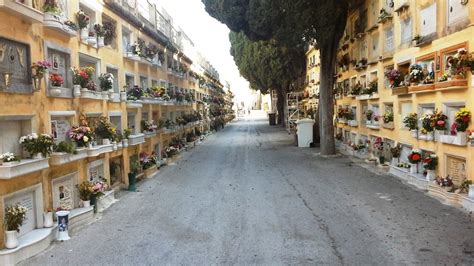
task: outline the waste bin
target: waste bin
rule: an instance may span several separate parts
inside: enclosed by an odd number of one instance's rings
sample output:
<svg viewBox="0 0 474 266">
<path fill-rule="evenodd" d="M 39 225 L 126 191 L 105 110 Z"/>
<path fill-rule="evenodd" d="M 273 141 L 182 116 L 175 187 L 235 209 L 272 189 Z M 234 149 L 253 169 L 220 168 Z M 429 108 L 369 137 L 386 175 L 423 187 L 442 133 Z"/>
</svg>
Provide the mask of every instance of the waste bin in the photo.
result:
<svg viewBox="0 0 474 266">
<path fill-rule="evenodd" d="M 269 112 L 268 115 L 269 121 L 269 125 L 272 126 L 276 125 L 276 113 L 274 112 Z"/>
<path fill-rule="evenodd" d="M 313 126 L 315 122 L 314 120 L 310 119 L 302 119 L 296 121 L 297 127 L 297 131 L 298 147 L 310 147 L 310 145 L 313 141 Z"/>
</svg>

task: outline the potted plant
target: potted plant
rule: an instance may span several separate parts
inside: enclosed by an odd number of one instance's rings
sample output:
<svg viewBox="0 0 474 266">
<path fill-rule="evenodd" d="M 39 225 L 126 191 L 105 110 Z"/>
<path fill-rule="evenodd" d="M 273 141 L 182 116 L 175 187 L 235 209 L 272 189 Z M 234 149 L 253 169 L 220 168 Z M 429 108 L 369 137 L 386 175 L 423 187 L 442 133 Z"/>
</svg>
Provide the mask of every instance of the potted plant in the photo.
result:
<svg viewBox="0 0 474 266">
<path fill-rule="evenodd" d="M 466 180 L 461 184 L 460 189 L 460 193 L 467 193 L 469 198 L 474 199 L 474 184 L 472 180 Z"/>
<path fill-rule="evenodd" d="M 154 152 L 150 155 L 144 151 L 139 154 L 139 157 L 141 166 L 144 171 L 145 177 L 149 178 L 153 176 L 156 173 L 157 169 L 157 158 Z"/>
<path fill-rule="evenodd" d="M 420 44 L 421 42 L 422 44 L 423 39 L 424 38 L 420 35 L 418 33 L 412 40 L 415 46 Z"/>
<path fill-rule="evenodd" d="M 372 123 L 372 119 L 374 115 L 374 114 L 373 110 L 370 110 L 370 109 L 366 111 L 365 114 L 366 118 L 366 122 L 367 124 L 371 124 Z"/>
<path fill-rule="evenodd" d="M 42 9 L 44 13 L 44 17 L 43 22 L 45 26 L 57 28 L 62 28 L 62 23 L 60 20 L 60 16 L 61 10 L 59 7 L 57 0 L 45 0 L 43 4 L 43 5 Z"/>
<path fill-rule="evenodd" d="M 384 127 L 389 128 L 393 128 L 393 121 L 394 117 L 393 112 L 389 111 L 387 112 L 385 112 L 387 113 L 383 114 L 383 117 Z"/>
<path fill-rule="evenodd" d="M 434 126 L 433 121 L 432 114 L 423 114 L 423 115 L 420 119 L 422 125 L 421 134 L 419 137 L 421 139 L 427 140 L 429 141 L 433 140 L 433 134 Z"/>
<path fill-rule="evenodd" d="M 436 176 L 436 170 L 438 163 L 438 156 L 437 158 L 436 154 L 427 154 L 423 159 L 423 167 L 427 172 L 426 179 L 427 181 L 431 181 L 435 180 Z"/>
<path fill-rule="evenodd" d="M 87 28 L 89 27 L 90 20 L 89 16 L 86 15 L 83 10 L 79 10 L 76 14 L 76 18 L 78 26 L 80 30 L 80 35 L 81 41 L 86 42 L 87 42 L 88 36 L 89 36 L 89 32 Z"/>
<path fill-rule="evenodd" d="M 108 94 L 109 98 L 112 99 L 113 97 L 113 86 L 114 78 L 113 74 L 109 73 L 102 73 L 99 77 L 99 85 L 102 91 Z"/>
<path fill-rule="evenodd" d="M 384 143 L 382 139 L 383 138 L 377 137 L 374 143 L 374 147 L 377 154 L 379 158 L 379 164 L 384 164 L 385 162 L 384 147 Z"/>
<path fill-rule="evenodd" d="M 95 46 L 97 43 L 97 38 L 94 31 L 90 30 L 92 31 L 89 31 L 88 36 L 87 43 L 91 46 Z"/>
<path fill-rule="evenodd" d="M 116 130 L 108 120 L 106 116 L 101 116 L 97 122 L 95 126 L 95 130 L 94 131 L 96 135 L 102 138 L 102 144 L 105 145 L 109 145 L 111 140 L 112 138 L 113 140 L 115 133 L 116 135 Z"/>
<path fill-rule="evenodd" d="M 114 38 L 116 38 L 116 25 L 114 22 L 108 21 L 104 21 L 102 27 L 102 28 L 104 32 L 104 45 L 111 45 Z"/>
<path fill-rule="evenodd" d="M 128 147 L 128 140 L 132 132 L 133 131 L 129 128 L 127 128 L 123 130 L 123 141 L 122 139 L 123 145 L 124 147 Z"/>
<path fill-rule="evenodd" d="M 41 79 L 45 76 L 47 69 L 52 66 L 50 62 L 48 61 L 42 60 L 44 61 L 39 61 L 35 63 L 33 63 L 31 67 L 32 71 L 32 75 L 34 88 L 36 91 L 40 90 Z"/>
<path fill-rule="evenodd" d="M 418 172 L 418 164 L 422 159 L 421 151 L 417 149 L 412 149 L 411 153 L 408 155 L 408 159 L 410 163 L 410 173 L 414 174 Z"/>
<path fill-rule="evenodd" d="M 143 97 L 144 93 L 142 88 L 141 88 L 137 85 L 135 85 L 135 86 L 127 91 L 127 100 L 132 101 L 138 101 Z"/>
<path fill-rule="evenodd" d="M 54 73 L 49 76 L 49 79 L 51 83 L 51 87 L 50 92 L 51 96 L 56 97 L 60 95 L 61 93 L 61 86 L 63 85 L 64 81 L 63 77 L 60 74 Z"/>
<path fill-rule="evenodd" d="M 6 207 L 4 217 L 5 215 L 6 236 L 5 247 L 11 249 L 16 248 L 18 245 L 17 233 L 20 232 L 20 228 L 26 218 L 26 214 L 28 210 L 27 208 L 18 204 L 14 206 L 10 206 Z"/>
<path fill-rule="evenodd" d="M 70 33 L 76 35 L 79 28 L 78 28 L 77 24 L 70 20 L 65 20 L 63 24 L 63 28 Z"/>
<path fill-rule="evenodd" d="M 95 70 L 93 67 L 87 66 L 89 67 L 79 68 L 75 67 L 71 68 L 71 69 L 73 76 L 73 82 L 75 90 L 76 90 L 76 86 L 79 90 L 88 90 L 87 88 L 89 84 L 89 83 L 92 79 Z"/>
<path fill-rule="evenodd" d="M 434 126 L 435 136 L 435 140 L 438 141 L 439 141 L 440 135 L 443 135 L 447 129 L 447 123 L 448 117 L 442 113 L 442 111 L 435 110 L 434 114 L 432 116 L 432 123 Z"/>
<path fill-rule="evenodd" d="M 410 71 L 409 76 L 410 78 L 411 86 L 415 86 L 419 84 L 424 78 L 423 73 L 423 69 L 421 65 L 418 64 L 414 64 L 410 66 Z"/>
<path fill-rule="evenodd" d="M 471 57 L 468 53 L 466 49 L 462 48 L 457 51 L 457 53 L 448 60 L 449 68 L 451 76 L 455 79 L 465 79 L 467 70 L 469 70 L 470 67 Z"/>
<path fill-rule="evenodd" d="M 105 32 L 103 26 L 99 24 L 95 24 L 93 27 L 95 34 L 97 37 L 97 43 L 98 47 L 103 47 L 105 46 L 104 41 Z"/>
<path fill-rule="evenodd" d="M 400 71 L 396 69 L 393 69 L 386 72 L 385 71 L 385 76 L 389 82 L 390 84 L 390 88 L 394 88 L 399 87 L 402 80 L 402 75 Z"/>
<path fill-rule="evenodd" d="M 399 162 L 399 158 L 401 154 L 401 150 L 402 148 L 400 144 L 398 144 L 395 146 L 390 148 L 390 151 L 392 156 L 392 160 L 391 164 L 393 165 L 397 165 Z"/>
<path fill-rule="evenodd" d="M 50 135 L 46 134 L 39 134 L 34 133 L 27 135 L 20 138 L 19 142 L 24 149 L 35 159 L 41 159 L 46 157 L 51 154 L 54 143 L 54 139 Z"/>
<path fill-rule="evenodd" d="M 108 186 L 105 179 L 103 177 L 99 177 L 99 180 L 93 182 L 91 198 L 91 202 L 90 202 L 94 207 L 94 212 L 97 212 L 97 200 L 105 194 L 103 193 L 107 190 Z"/>
<path fill-rule="evenodd" d="M 11 165 L 16 164 L 20 161 L 19 159 L 14 153 L 6 152 L 7 153 L 0 154 L 0 165 Z"/>
<path fill-rule="evenodd" d="M 68 137 L 75 143 L 76 143 L 77 147 L 85 147 L 89 146 L 90 147 L 93 140 L 94 140 L 93 135 L 91 128 L 86 125 L 75 126 L 75 125 L 71 127 L 71 128 L 67 133 Z"/>
<path fill-rule="evenodd" d="M 409 113 L 408 115 L 404 117 L 403 122 L 405 127 L 409 129 L 412 133 L 412 137 L 417 138 L 418 134 L 417 113 Z"/>
</svg>

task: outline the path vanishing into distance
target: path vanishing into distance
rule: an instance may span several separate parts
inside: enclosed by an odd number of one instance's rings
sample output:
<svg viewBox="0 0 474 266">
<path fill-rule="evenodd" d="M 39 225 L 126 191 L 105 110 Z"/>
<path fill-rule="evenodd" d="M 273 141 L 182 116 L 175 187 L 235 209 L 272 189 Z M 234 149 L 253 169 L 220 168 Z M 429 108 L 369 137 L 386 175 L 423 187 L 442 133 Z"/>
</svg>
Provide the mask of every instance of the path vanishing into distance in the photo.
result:
<svg viewBox="0 0 474 266">
<path fill-rule="evenodd" d="M 284 264 L 379 265 L 419 264 L 430 265 L 474 264 L 474 224 L 471 217 L 458 209 L 444 205 L 422 192 L 409 187 L 393 176 L 370 171 L 345 157 L 323 158 L 317 154 L 318 149 L 302 149 L 294 146 L 292 137 L 279 127 L 270 127 L 264 117 L 250 117 L 230 124 L 222 131 L 217 133 L 189 152 L 184 153 L 176 164 L 162 168 L 156 177 L 140 182 L 137 193 L 119 192 L 119 201 L 102 214 L 101 218 L 73 234 L 70 241 L 54 244 L 45 252 L 21 263 L 23 265 L 119 265 L 168 264 L 204 265 L 221 264 L 255 264 L 278 265 Z"/>
</svg>

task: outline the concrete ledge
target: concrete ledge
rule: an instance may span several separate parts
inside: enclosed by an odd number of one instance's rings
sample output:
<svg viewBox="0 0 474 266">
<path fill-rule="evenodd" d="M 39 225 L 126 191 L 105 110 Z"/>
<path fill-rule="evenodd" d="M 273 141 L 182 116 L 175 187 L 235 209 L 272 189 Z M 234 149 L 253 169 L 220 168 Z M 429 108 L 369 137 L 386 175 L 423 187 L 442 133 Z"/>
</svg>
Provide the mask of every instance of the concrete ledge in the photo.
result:
<svg viewBox="0 0 474 266">
<path fill-rule="evenodd" d="M 115 197 L 115 191 L 113 190 L 108 191 L 104 192 L 104 196 L 100 197 L 97 201 L 97 212 L 103 212 L 113 204 L 119 200 L 116 200 Z"/>
</svg>

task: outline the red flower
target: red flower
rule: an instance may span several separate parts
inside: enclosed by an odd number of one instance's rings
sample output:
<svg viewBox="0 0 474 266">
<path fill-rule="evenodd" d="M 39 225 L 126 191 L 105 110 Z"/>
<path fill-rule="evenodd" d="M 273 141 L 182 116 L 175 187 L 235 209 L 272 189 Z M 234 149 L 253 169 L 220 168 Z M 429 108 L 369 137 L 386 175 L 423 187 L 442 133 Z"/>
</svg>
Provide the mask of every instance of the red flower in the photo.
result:
<svg viewBox="0 0 474 266">
<path fill-rule="evenodd" d="M 413 161 L 417 161 L 420 160 L 421 156 L 418 154 L 413 154 L 412 153 L 411 158 Z"/>
<path fill-rule="evenodd" d="M 463 117 L 462 120 L 463 122 L 468 123 L 470 120 L 470 118 L 468 117 Z"/>
<path fill-rule="evenodd" d="M 441 120 L 438 120 L 437 123 L 438 126 L 444 126 L 445 125 L 445 121 Z"/>
</svg>

